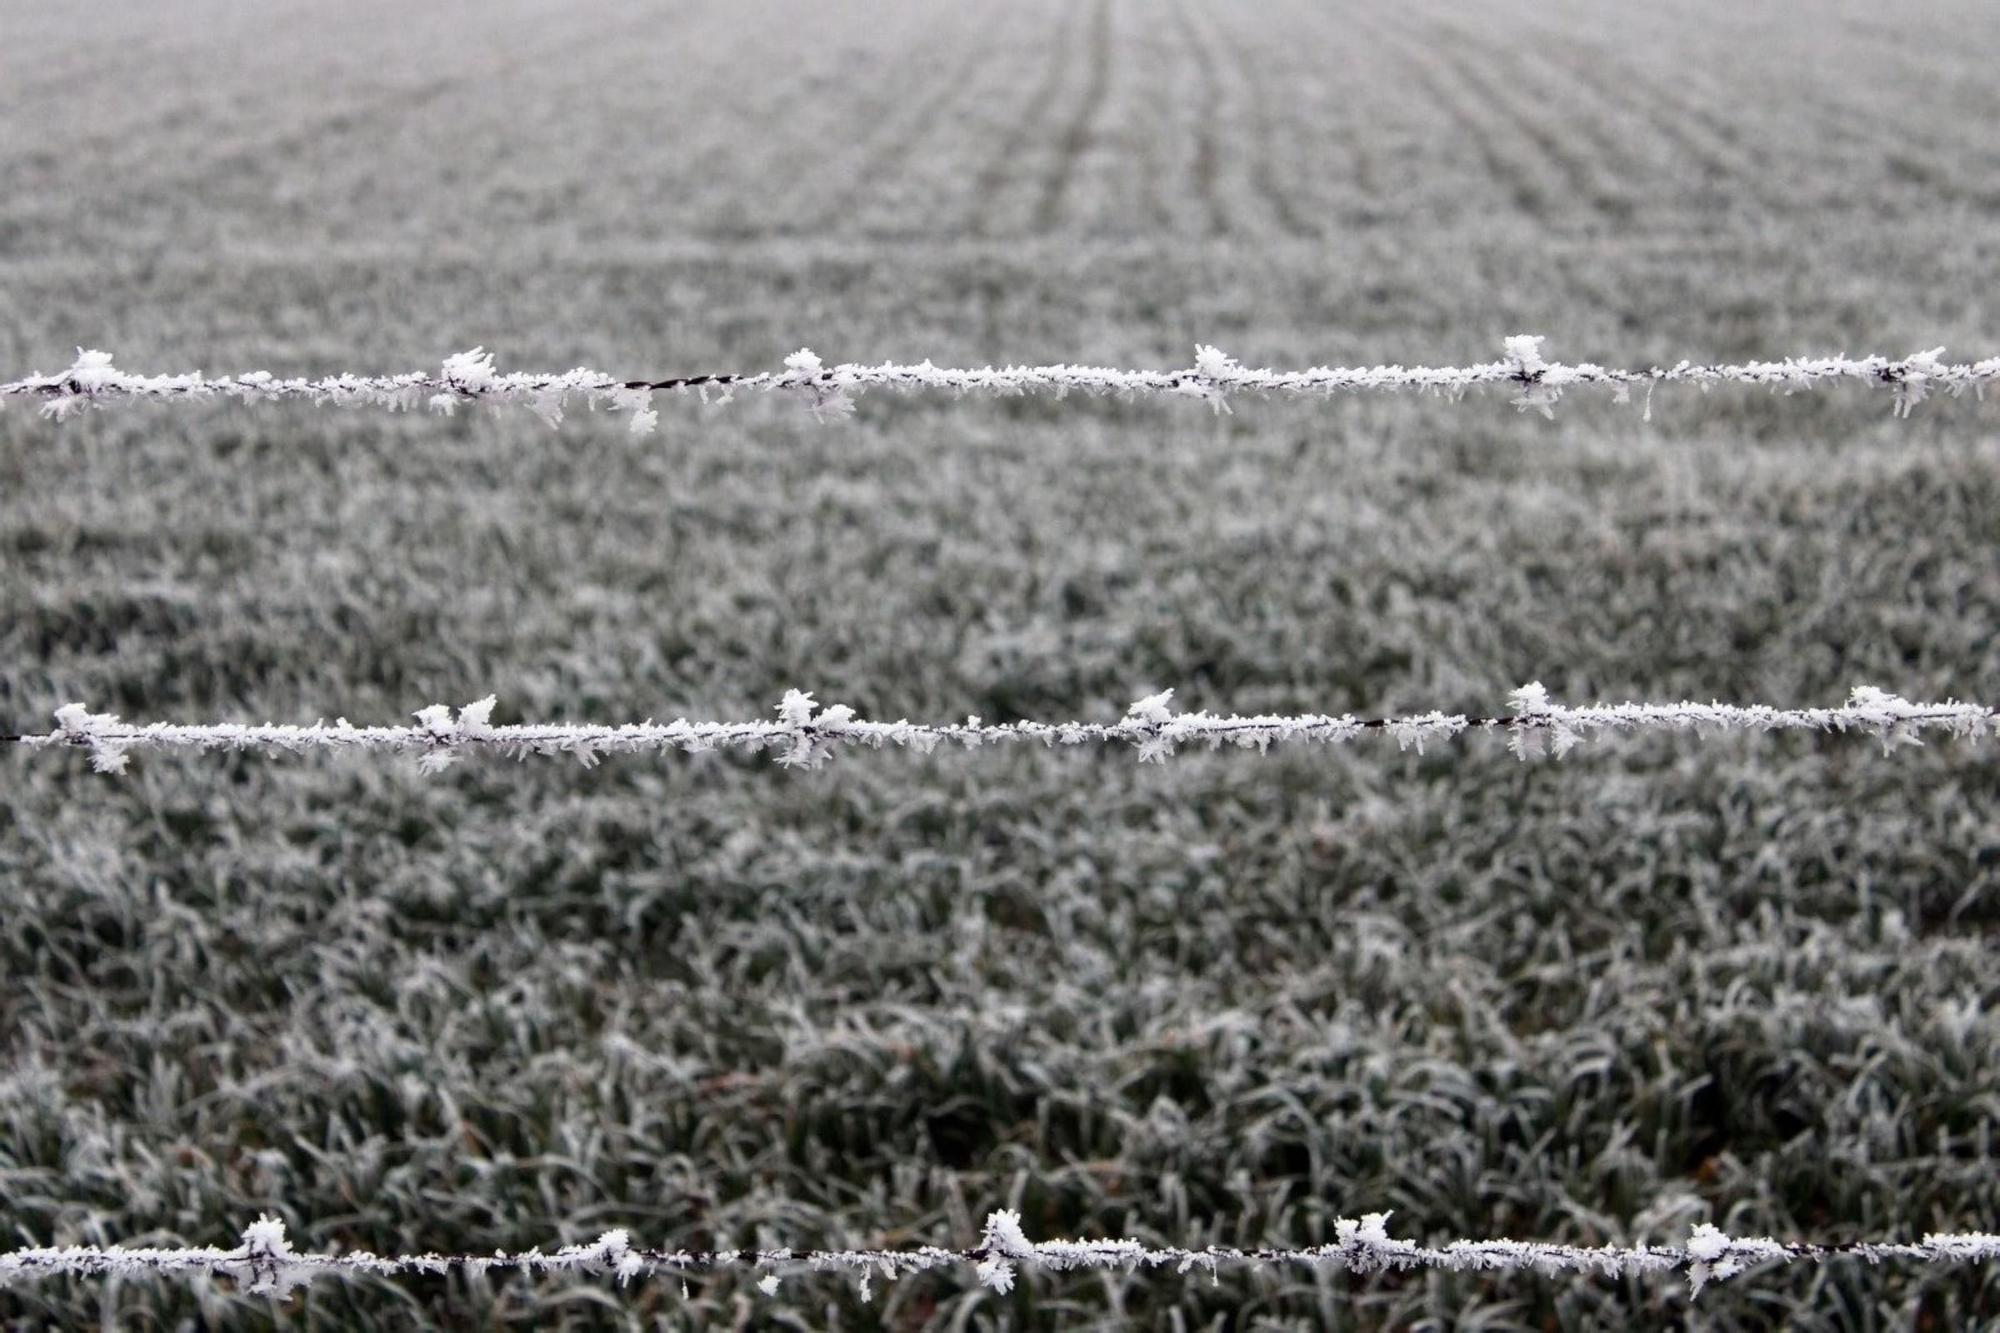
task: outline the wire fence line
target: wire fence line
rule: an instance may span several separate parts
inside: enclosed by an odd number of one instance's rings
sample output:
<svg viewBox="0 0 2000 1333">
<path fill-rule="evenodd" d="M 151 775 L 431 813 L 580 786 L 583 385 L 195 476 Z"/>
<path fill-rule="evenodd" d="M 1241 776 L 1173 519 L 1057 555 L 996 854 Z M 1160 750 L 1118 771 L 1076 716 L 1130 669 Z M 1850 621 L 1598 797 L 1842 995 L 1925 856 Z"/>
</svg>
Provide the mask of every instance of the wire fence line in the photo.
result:
<svg viewBox="0 0 2000 1333">
<path fill-rule="evenodd" d="M 39 400 L 43 414 L 58 419 L 113 402 L 222 399 L 250 403 L 292 399 L 338 406 L 411 410 L 423 406 L 448 414 L 467 402 L 525 406 L 554 427 L 573 399 L 591 408 L 625 413 L 633 434 L 650 434 L 659 424 L 653 395 L 663 392 L 731 396 L 738 392 L 787 392 L 802 396 L 822 417 L 852 412 L 856 395 L 869 390 L 1007 395 L 1164 395 L 1199 399 L 1223 411 L 1239 393 L 1318 397 L 1371 392 L 1421 392 L 1457 397 L 1474 390 L 1504 388 L 1516 407 L 1549 414 L 1567 390 L 1601 387 L 1622 403 L 1640 390 L 1649 410 L 1657 386 L 1757 386 L 1790 394 L 1842 382 L 1888 392 L 1899 416 L 1935 393 L 1982 395 L 1986 383 L 2000 378 L 2000 356 L 1976 362 L 1945 362 L 1942 347 L 1900 358 L 1829 356 L 1770 361 L 1626 369 L 1546 360 L 1539 334 L 1507 337 L 1501 360 L 1463 366 L 1314 367 L 1289 371 L 1247 368 L 1216 348 L 1198 344 L 1193 366 L 1172 370 L 1137 370 L 1066 364 L 972 368 L 938 367 L 931 362 L 827 365 L 808 349 L 786 358 L 782 369 L 752 373 L 712 373 L 651 380 L 619 378 L 584 367 L 562 373 L 499 373 L 490 354 L 478 348 L 448 357 L 438 372 L 284 378 L 262 371 L 210 378 L 197 372 L 151 376 L 119 370 L 108 352 L 82 349 L 66 371 L 0 383 L 0 402 L 16 397 Z"/>
<path fill-rule="evenodd" d="M 1866 1262 L 1977 1263 L 2000 1259 L 2000 1234 L 1932 1233 L 1917 1242 L 1798 1243 L 1728 1235 L 1709 1224 L 1696 1225 L 1684 1245 L 1589 1247 L 1509 1240 L 1456 1241 L 1435 1247 L 1391 1238 L 1382 1212 L 1336 1222 L 1334 1243 L 1306 1248 L 1152 1247 L 1130 1239 L 1029 1242 L 1013 1210 L 989 1213 L 977 1246 L 825 1251 L 648 1249 L 634 1245 L 627 1230 L 607 1231 L 591 1244 L 488 1254 L 326 1254 L 294 1251 L 283 1223 L 267 1216 L 247 1228 L 235 1248 L 43 1247 L 0 1253 L 0 1286 L 53 1277 L 222 1277 L 250 1291 L 282 1300 L 299 1287 L 324 1278 L 462 1274 L 479 1279 L 496 1270 L 538 1276 L 611 1276 L 619 1282 L 747 1269 L 764 1273 L 756 1285 L 771 1297 L 789 1275 L 834 1272 L 858 1280 L 865 1301 L 873 1280 L 970 1267 L 980 1285 L 1005 1294 L 1023 1269 L 1055 1271 L 1163 1268 L 1216 1275 L 1223 1267 L 1301 1267 L 1363 1274 L 1423 1268 L 1463 1271 L 1524 1270 L 1544 1277 L 1685 1274 L 1695 1297 L 1708 1282 L 1726 1280 L 1754 1268 L 1847 1259 Z"/>
<path fill-rule="evenodd" d="M 1925 732 L 1974 741 L 2000 731 L 2000 713 L 1988 706 L 1958 702 L 1914 703 L 1872 686 L 1856 686 L 1846 703 L 1834 708 L 1793 708 L 1696 702 L 1561 706 L 1537 681 L 1512 692 L 1508 715 L 1477 718 L 1437 711 L 1371 719 L 1321 714 L 1244 716 L 1172 711 L 1172 689 L 1136 701 L 1117 722 L 985 722 L 975 715 L 955 724 L 864 720 L 846 705 L 821 705 L 808 693 L 791 689 L 781 700 L 773 720 L 613 724 L 492 724 L 493 695 L 456 710 L 436 704 L 417 711 L 415 725 L 355 727 L 343 718 L 330 724 L 134 723 L 72 703 L 56 710 L 53 731 L 0 736 L 6 742 L 34 751 L 81 747 L 99 773 L 123 773 L 134 750 L 251 751 L 289 754 L 318 749 L 414 754 L 423 772 L 439 772 L 464 754 L 570 755 L 588 766 L 605 754 L 666 751 L 771 753 L 784 767 L 818 767 L 843 747 L 900 748 L 927 755 L 944 746 L 975 748 L 1032 741 L 1047 747 L 1128 746 L 1141 762 L 1161 762 L 1188 746 L 1256 748 L 1299 743 L 1340 744 L 1378 733 L 1416 751 L 1473 732 L 1504 732 L 1510 749 L 1523 760 L 1547 752 L 1559 758 L 1597 736 L 1647 731 L 1690 733 L 1801 731 L 1866 734 L 1888 749 L 1922 744 Z"/>
</svg>

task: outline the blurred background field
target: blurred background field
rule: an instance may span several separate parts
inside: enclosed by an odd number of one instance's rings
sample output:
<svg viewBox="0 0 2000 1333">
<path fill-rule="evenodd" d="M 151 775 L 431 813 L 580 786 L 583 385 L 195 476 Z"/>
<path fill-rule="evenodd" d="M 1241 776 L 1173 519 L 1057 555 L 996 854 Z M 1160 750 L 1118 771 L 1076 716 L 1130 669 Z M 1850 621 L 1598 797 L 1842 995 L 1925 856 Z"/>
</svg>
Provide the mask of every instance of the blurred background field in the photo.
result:
<svg viewBox="0 0 2000 1333">
<path fill-rule="evenodd" d="M 1132 1234 L 1163 1243 L 1320 1244 L 1338 1216 L 1391 1208 L 1397 1236 L 1678 1241 L 1691 1223 L 1823 1241 L 1998 1228 L 2000 827 L 1991 749 L 1775 739 L 1615 743 L 1525 767 L 1497 746 L 1186 757 L 1156 770 L 1117 754 L 850 755 L 815 774 L 730 758 L 464 764 L 435 779 L 384 761 L 142 758 L 117 782 L 66 756 L 0 758 L 0 1242 L 226 1243 L 267 1209 L 313 1247 L 484 1250 L 590 1238 L 614 1225 L 661 1246 L 967 1244 L 989 1208 L 1019 1206 L 1029 1235 Z M 1551 356 L 1629 364 L 1817 352 L 1997 351 L 1991 277 L 2000 258 L 2000 28 L 1981 4 L 1602 4 L 840 3 L 236 6 L 102 4 L 61 23 L 0 3 L 0 377 L 64 366 L 82 344 L 137 370 L 398 371 L 482 344 L 508 369 L 759 370 L 804 343 L 827 358 L 1186 365 L 1199 339 L 1253 364 L 1486 361 L 1507 333 L 1546 332 Z M 1188 404 L 867 398 L 832 426 L 785 402 L 661 400 L 661 434 L 635 442 L 615 420 L 216 408 L 0 418 L 0 726 L 39 730 L 70 699 L 134 717 L 384 721 L 497 692 L 500 721 L 753 715 L 794 685 L 881 717 L 1112 717 L 1155 688 L 1214 710 L 1493 711 L 1527 679 L 1561 697 L 1838 703 L 1857 682 L 1920 698 L 2000 699 L 2000 441 L 1991 404 L 1939 401 L 1898 423 L 1880 395 L 1660 394 L 1651 414 L 1574 397 L 1548 422 L 1489 398 Z M 773 1302 L 744 1282 L 317 1284 L 282 1308 L 214 1286 L 50 1282 L 0 1293 L 6 1322 L 592 1325 L 1587 1327 L 1959 1328 L 2000 1309 L 1992 1271 L 1828 1266 L 1712 1286 L 1691 1314 L 1683 1283 L 1281 1273 L 1035 1278 L 1005 1297 L 941 1275 L 876 1288 L 791 1279 Z"/>
</svg>

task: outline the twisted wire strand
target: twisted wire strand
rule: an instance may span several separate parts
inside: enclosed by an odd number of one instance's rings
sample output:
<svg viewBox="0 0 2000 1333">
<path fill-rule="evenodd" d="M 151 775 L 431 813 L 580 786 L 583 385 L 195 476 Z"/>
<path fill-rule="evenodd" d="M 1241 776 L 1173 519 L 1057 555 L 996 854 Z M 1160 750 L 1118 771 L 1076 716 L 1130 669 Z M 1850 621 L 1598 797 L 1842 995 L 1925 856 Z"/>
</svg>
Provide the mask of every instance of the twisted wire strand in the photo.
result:
<svg viewBox="0 0 2000 1333">
<path fill-rule="evenodd" d="M 1510 1240 L 1462 1240 L 1435 1247 L 1389 1237 L 1386 1212 L 1336 1222 L 1334 1243 L 1307 1248 L 1155 1247 L 1127 1239 L 1030 1242 L 1013 1210 L 997 1210 L 986 1218 L 979 1244 L 970 1247 L 793 1251 L 789 1249 L 693 1251 L 635 1247 L 627 1230 L 606 1231 L 593 1243 L 509 1253 L 328 1254 L 295 1251 L 283 1223 L 267 1216 L 247 1228 L 236 1248 L 132 1248 L 117 1246 L 35 1247 L 0 1254 L 0 1286 L 49 1277 L 224 1277 L 251 1291 L 282 1299 L 297 1288 L 327 1277 L 437 1275 L 460 1272 L 479 1278 L 497 1269 L 535 1276 L 611 1276 L 623 1285 L 655 1276 L 681 1277 L 736 1268 L 764 1272 L 758 1287 L 774 1297 L 785 1275 L 834 1271 L 859 1280 L 865 1300 L 872 1278 L 889 1280 L 931 1270 L 971 1267 L 981 1285 L 1006 1293 L 1021 1270 L 1158 1269 L 1215 1274 L 1224 1267 L 1293 1265 L 1365 1273 L 1422 1268 L 1468 1271 L 1519 1270 L 1547 1277 L 1684 1273 L 1695 1297 L 1709 1281 L 1725 1280 L 1756 1267 L 1850 1259 L 1864 1262 L 1977 1263 L 2000 1259 L 2000 1236 L 1983 1233 L 1933 1233 L 1916 1242 L 1865 1241 L 1819 1244 L 1727 1235 L 1709 1224 L 1696 1225 L 1684 1245 L 1582 1246 Z"/>
<path fill-rule="evenodd" d="M 1139 370 L 1068 364 L 971 368 L 940 367 L 931 362 L 827 365 L 808 349 L 786 358 L 783 369 L 749 373 L 709 373 L 650 379 L 621 378 L 585 367 L 561 373 L 499 373 L 490 354 L 478 348 L 446 358 L 439 372 L 283 378 L 261 371 L 209 378 L 197 372 L 151 376 L 120 371 L 106 352 L 79 349 L 76 362 L 63 372 L 0 383 L 0 402 L 13 397 L 38 399 L 44 414 L 57 419 L 119 401 L 231 400 L 248 403 L 296 399 L 335 406 L 452 412 L 467 402 L 523 405 L 554 427 L 571 401 L 626 414 L 632 432 L 646 435 L 658 426 L 654 394 L 787 392 L 802 396 L 821 417 L 852 412 L 854 397 L 868 390 L 1007 395 L 1165 395 L 1200 399 L 1221 410 L 1238 394 L 1312 396 L 1401 391 L 1458 396 L 1495 386 L 1510 391 L 1514 406 L 1547 414 L 1571 388 L 1602 388 L 1622 403 L 1641 390 L 1648 406 L 1656 386 L 1755 386 L 1790 394 L 1842 382 L 1889 392 L 1897 415 L 1906 415 L 1934 393 L 1983 395 L 1985 384 L 2000 377 L 2000 356 L 1977 362 L 1945 362 L 1942 347 L 1900 358 L 1835 356 L 1629 369 L 1548 361 L 1538 334 L 1507 337 L 1501 360 L 1462 366 L 1313 367 L 1294 371 L 1247 368 L 1213 347 L 1198 344 L 1194 365 L 1178 370 Z"/>
<path fill-rule="evenodd" d="M 32 751 L 85 748 L 98 772 L 123 773 L 134 750 L 298 752 L 321 749 L 415 754 L 421 770 L 439 772 L 464 754 L 569 755 L 589 766 L 603 755 L 654 751 L 771 753 L 785 767 L 817 767 L 843 747 L 901 748 L 928 756 L 942 746 L 973 748 L 1034 741 L 1047 747 L 1127 746 L 1141 762 L 1162 762 L 1188 746 L 1256 748 L 1298 743 L 1339 744 L 1377 733 L 1418 751 L 1470 732 L 1505 732 L 1510 749 L 1523 759 L 1547 752 L 1559 758 L 1596 736 L 1647 731 L 1694 733 L 1800 731 L 1866 734 L 1888 749 L 1921 744 L 1927 732 L 1976 741 L 2000 730 L 2000 715 L 1989 706 L 1956 702 L 1914 703 L 1872 686 L 1856 686 L 1845 704 L 1827 709 L 1686 702 L 1568 707 L 1554 703 L 1538 682 L 1512 692 L 1507 715 L 1476 718 L 1439 711 L 1369 719 L 1323 714 L 1241 716 L 1173 712 L 1171 690 L 1137 700 L 1117 722 L 986 722 L 975 716 L 954 724 L 864 720 L 846 705 L 820 705 L 808 692 L 787 691 L 772 720 L 621 724 L 492 724 L 493 695 L 454 711 L 436 704 L 415 712 L 415 725 L 356 727 L 342 718 L 331 724 L 133 723 L 73 703 L 56 710 L 53 731 L 2 736 L 0 740 Z"/>
</svg>

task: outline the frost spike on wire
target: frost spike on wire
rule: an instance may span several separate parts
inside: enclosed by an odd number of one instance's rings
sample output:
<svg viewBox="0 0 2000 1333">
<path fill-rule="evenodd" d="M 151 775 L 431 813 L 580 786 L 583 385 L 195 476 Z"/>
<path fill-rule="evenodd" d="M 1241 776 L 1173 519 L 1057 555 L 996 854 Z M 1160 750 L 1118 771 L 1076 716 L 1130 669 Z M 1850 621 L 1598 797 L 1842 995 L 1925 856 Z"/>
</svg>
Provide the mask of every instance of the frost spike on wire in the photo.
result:
<svg viewBox="0 0 2000 1333">
<path fill-rule="evenodd" d="M 606 1231 L 593 1243 L 514 1253 L 373 1255 L 305 1253 L 292 1249 L 283 1223 L 267 1216 L 248 1227 L 236 1248 L 39 1247 L 0 1253 L 0 1288 L 48 1277 L 226 1277 L 250 1292 L 281 1300 L 300 1287 L 326 1277 L 466 1274 L 480 1278 L 497 1268 L 538 1276 L 610 1276 L 623 1288 L 636 1279 L 733 1269 L 763 1273 L 754 1285 L 768 1298 L 776 1296 L 782 1276 L 796 1272 L 840 1272 L 857 1279 L 866 1300 L 872 1279 L 889 1280 L 926 1271 L 970 1266 L 979 1285 L 1001 1294 L 1011 1291 L 1020 1268 L 1203 1271 L 1213 1276 L 1224 1266 L 1302 1266 L 1365 1273 L 1423 1268 L 1463 1271 L 1518 1270 L 1546 1277 L 1685 1273 L 1694 1299 L 1708 1283 L 1735 1277 L 1756 1266 L 1852 1259 L 1868 1262 L 1978 1263 L 2000 1259 L 2000 1236 L 1982 1233 L 1928 1234 L 1919 1243 L 1865 1242 L 1817 1245 L 1727 1235 L 1708 1223 L 1696 1225 L 1684 1246 L 1587 1247 L 1509 1240 L 1455 1241 L 1438 1248 L 1395 1239 L 1386 1232 L 1387 1212 L 1335 1222 L 1335 1243 L 1310 1248 L 1154 1247 L 1129 1239 L 1030 1242 L 1013 1210 L 989 1213 L 978 1246 L 956 1250 L 930 1246 L 897 1250 L 694 1252 L 637 1248 L 626 1230 Z"/>
<path fill-rule="evenodd" d="M 1315 367 L 1291 371 L 1247 368 L 1214 347 L 1198 343 L 1194 365 L 1182 370 L 1136 370 L 1066 364 L 946 369 L 931 362 L 827 365 L 807 348 L 786 357 L 782 369 L 755 373 L 709 373 L 654 380 L 622 379 L 583 367 L 563 373 L 499 373 L 490 354 L 480 347 L 448 357 L 439 371 L 377 376 L 346 374 L 317 378 L 280 378 L 263 371 L 210 378 L 197 373 L 149 376 L 118 370 L 107 352 L 79 348 L 76 361 L 65 371 L 0 384 L 0 403 L 10 397 L 40 398 L 44 415 L 60 420 L 109 401 L 227 399 L 250 403 L 290 398 L 332 405 L 452 413 L 463 402 L 522 404 L 554 428 L 572 397 L 595 409 L 624 412 L 634 434 L 648 434 L 658 426 L 654 394 L 756 391 L 800 394 L 819 418 L 851 413 L 856 395 L 870 389 L 996 394 L 1150 394 L 1199 398 L 1222 412 L 1233 394 L 1250 393 L 1308 396 L 1401 391 L 1457 395 L 1494 386 L 1513 390 L 1513 405 L 1549 416 L 1566 390 L 1600 386 L 1625 403 L 1635 387 L 1645 390 L 1648 414 L 1654 387 L 1664 384 L 1763 386 L 1789 394 L 1843 381 L 1891 391 L 1893 412 L 1904 417 L 1934 392 L 1983 394 L 1985 383 L 2000 377 L 2000 357 L 1977 362 L 1945 363 L 1941 346 L 1902 358 L 1833 356 L 1768 362 L 1619 369 L 1548 361 L 1539 335 L 1508 336 L 1499 361 L 1454 367 Z"/>
<path fill-rule="evenodd" d="M 1510 750 L 1524 760 L 1547 752 L 1559 759 L 1594 737 L 1640 731 L 1708 733 L 1794 730 L 1869 734 L 1887 751 L 1921 743 L 1927 730 L 1970 741 L 2000 731 L 2000 716 L 1992 707 L 1956 702 L 1914 703 L 1872 686 L 1857 686 L 1839 708 L 1797 708 L 1693 702 L 1563 707 L 1536 681 L 1513 692 L 1506 716 L 1478 718 L 1437 712 L 1371 719 L 1320 714 L 1242 716 L 1173 711 L 1171 690 L 1139 699 L 1118 722 L 984 722 L 975 715 L 959 723 L 928 724 L 863 720 L 847 705 L 819 705 L 808 692 L 787 691 L 773 721 L 492 725 L 492 695 L 454 711 L 441 703 L 418 710 L 414 726 L 357 727 L 340 718 L 331 725 L 130 723 L 72 702 L 56 710 L 54 731 L 4 738 L 26 749 L 81 748 L 99 773 L 125 773 L 133 750 L 300 752 L 309 749 L 353 749 L 414 754 L 421 771 L 436 774 L 467 753 L 570 755 L 588 767 L 604 754 L 651 751 L 771 753 L 782 767 L 819 768 L 841 747 L 902 748 L 926 756 L 943 744 L 975 749 L 992 744 L 1034 742 L 1046 746 L 1129 745 L 1140 762 L 1163 762 L 1188 745 L 1266 749 L 1276 744 L 1342 744 L 1376 732 L 1418 752 L 1471 731 L 1505 732 Z"/>
</svg>

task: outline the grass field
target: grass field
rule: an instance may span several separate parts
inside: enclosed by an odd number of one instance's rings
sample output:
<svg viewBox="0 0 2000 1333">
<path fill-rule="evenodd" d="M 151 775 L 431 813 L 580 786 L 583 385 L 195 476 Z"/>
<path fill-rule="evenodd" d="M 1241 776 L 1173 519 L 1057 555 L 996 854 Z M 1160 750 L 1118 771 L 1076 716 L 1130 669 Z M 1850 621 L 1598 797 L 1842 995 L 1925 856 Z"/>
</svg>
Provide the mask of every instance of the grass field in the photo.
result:
<svg viewBox="0 0 2000 1333">
<path fill-rule="evenodd" d="M 626 1227 L 650 1245 L 964 1245 L 990 1207 L 1019 1206 L 1030 1236 L 1132 1234 L 1163 1243 L 1323 1243 L 1337 1217 L 1390 1208 L 1397 1236 L 1678 1242 L 1691 1224 L 1823 1241 L 1999 1228 L 2000 780 L 1989 748 L 1784 739 L 1611 743 L 1531 766 L 1479 741 L 1421 758 L 1385 747 L 1135 765 L 1127 754 L 852 755 L 814 774 L 733 758 L 463 764 L 434 779 L 383 761 L 141 758 L 117 781 L 66 755 L 0 756 L 0 1242 L 229 1242 L 264 1209 L 313 1247 L 513 1249 Z M 1255 364 L 1486 361 L 1507 333 L 1547 332 L 1552 356 L 1627 364 L 1827 351 L 2000 350 L 1992 277 L 2000 260 L 2000 26 L 1982 4 L 1536 4 L 906 3 L 150 5 L 127 0 L 59 22 L 1 1 L 0 379 L 107 347 L 130 369 L 405 370 L 482 343 L 509 369 L 590 365 L 637 374 L 766 367 L 804 343 L 831 360 L 1187 362 L 1198 339 Z M 1154 688 L 1217 710 L 1493 710 L 1531 678 L 1568 700 L 1684 697 L 1833 705 L 1863 681 L 1915 698 L 2000 698 L 2000 438 L 1992 405 L 1941 401 L 1894 422 L 1879 395 L 1661 394 L 1652 413 L 1568 399 L 1551 423 L 1488 399 L 1185 404 L 869 399 L 835 426 L 779 401 L 661 402 L 661 434 L 636 442 L 614 421 L 216 408 L 0 418 L 0 730 L 38 729 L 69 699 L 135 717 L 384 721 L 497 691 L 500 720 L 762 715 L 793 685 L 882 717 L 1111 717 Z M 1992 1269 L 1826 1267 L 1744 1277 L 1689 1302 L 1682 1282 L 1242 1273 L 1033 1278 L 1005 1297 L 941 1275 L 878 1288 L 794 1278 L 770 1301 L 739 1277 L 690 1284 L 319 1283 L 281 1307 L 216 1286 L 51 1282 L 0 1293 L 5 1323 L 634 1325 L 1592 1328 L 1960 1328 L 2000 1315 Z"/>
</svg>

